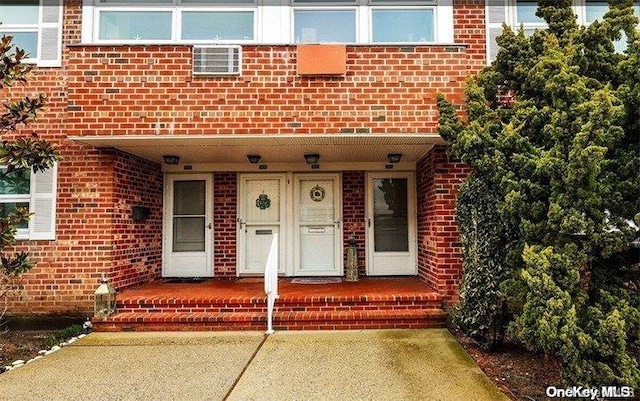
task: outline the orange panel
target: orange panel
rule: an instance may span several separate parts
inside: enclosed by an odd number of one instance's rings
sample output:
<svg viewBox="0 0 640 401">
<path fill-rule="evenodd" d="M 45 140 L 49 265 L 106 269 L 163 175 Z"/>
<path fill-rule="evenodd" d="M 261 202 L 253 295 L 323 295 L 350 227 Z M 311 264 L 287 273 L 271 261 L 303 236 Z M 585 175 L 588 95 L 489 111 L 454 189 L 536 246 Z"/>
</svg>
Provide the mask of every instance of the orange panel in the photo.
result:
<svg viewBox="0 0 640 401">
<path fill-rule="evenodd" d="M 297 69 L 298 75 L 346 75 L 346 45 L 299 45 L 297 48 Z"/>
</svg>

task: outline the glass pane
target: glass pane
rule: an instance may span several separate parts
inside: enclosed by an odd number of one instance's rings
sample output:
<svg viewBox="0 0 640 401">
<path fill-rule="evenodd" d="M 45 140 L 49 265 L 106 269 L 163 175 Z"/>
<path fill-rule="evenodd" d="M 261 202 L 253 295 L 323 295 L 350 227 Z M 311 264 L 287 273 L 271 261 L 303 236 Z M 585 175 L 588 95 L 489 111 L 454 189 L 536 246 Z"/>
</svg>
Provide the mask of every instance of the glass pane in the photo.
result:
<svg viewBox="0 0 640 401">
<path fill-rule="evenodd" d="M 0 0 L 0 20 L 3 25 L 20 24 L 22 25 L 27 24 L 39 24 L 39 0 Z"/>
<path fill-rule="evenodd" d="M 293 0 L 293 4 L 295 5 L 300 4 L 308 5 L 315 4 L 324 4 L 347 5 L 355 5 L 357 4 L 357 0 Z"/>
<path fill-rule="evenodd" d="M 100 14 L 100 39 L 141 40 L 170 40 L 172 29 L 172 13 L 169 11 L 160 11 L 156 12 L 148 11 L 102 11 Z"/>
<path fill-rule="evenodd" d="M 586 22 L 590 23 L 596 20 L 600 20 L 601 21 L 608 10 L 608 3 L 605 1 L 587 1 L 585 9 L 586 13 Z"/>
<path fill-rule="evenodd" d="M 173 203 L 174 207 L 173 216 L 205 216 L 205 181 L 199 180 L 197 181 L 174 181 L 174 196 Z"/>
<path fill-rule="evenodd" d="M 517 0 L 517 23 L 546 23 L 543 19 L 538 17 L 535 15 L 538 7 L 537 1 L 529 1 Z"/>
<path fill-rule="evenodd" d="M 19 207 L 25 208 L 29 208 L 29 202 L 2 202 L 0 205 L 0 218 L 6 218 L 10 212 L 14 210 Z M 24 229 L 28 228 L 28 222 L 24 222 L 20 224 L 19 223 L 18 228 L 22 228 Z"/>
<path fill-rule="evenodd" d="M 355 42 L 356 35 L 355 26 L 355 11 L 351 10 L 296 10 L 294 13 L 295 35 L 295 43 L 302 43 L 335 42 L 348 43 Z"/>
<path fill-rule="evenodd" d="M 182 0 L 181 3 L 184 4 L 202 4 L 221 5 L 219 4 L 228 5 L 233 5 L 237 4 L 242 5 L 251 4 L 255 4 L 255 0 Z"/>
<path fill-rule="evenodd" d="M 4 35 L 13 37 L 12 43 L 19 48 L 23 49 L 27 54 L 29 58 L 37 58 L 38 40 L 38 32 L 9 32 L 0 30 L 0 37 Z"/>
<path fill-rule="evenodd" d="M 6 174 L 6 168 L 0 168 L 0 195 L 28 195 L 30 192 L 30 169 L 25 169 L 16 170 Z"/>
<path fill-rule="evenodd" d="M 376 252 L 407 252 L 409 248 L 408 233 L 408 183 L 406 178 L 392 178 L 390 179 L 374 179 L 374 243 Z"/>
<path fill-rule="evenodd" d="M 417 10 L 419 9 L 408 9 L 404 10 L 374 10 L 372 17 L 373 42 L 432 42 L 434 38 L 433 10 L 429 9 Z"/>
<path fill-rule="evenodd" d="M 182 33 L 181 38 L 185 40 L 252 40 L 254 29 L 254 13 L 250 11 L 218 12 L 182 12 Z"/>
<path fill-rule="evenodd" d="M 150 3 L 163 4 L 173 4 L 173 0 L 136 0 L 132 1 L 122 0 L 99 0 L 100 3 L 109 3 L 111 4 L 116 3 L 120 3 L 128 5 L 131 5 L 131 3 L 137 4 L 139 3 L 146 4 Z"/>
<path fill-rule="evenodd" d="M 174 217 L 173 222 L 173 252 L 196 252 L 205 250 L 205 217 Z"/>
</svg>

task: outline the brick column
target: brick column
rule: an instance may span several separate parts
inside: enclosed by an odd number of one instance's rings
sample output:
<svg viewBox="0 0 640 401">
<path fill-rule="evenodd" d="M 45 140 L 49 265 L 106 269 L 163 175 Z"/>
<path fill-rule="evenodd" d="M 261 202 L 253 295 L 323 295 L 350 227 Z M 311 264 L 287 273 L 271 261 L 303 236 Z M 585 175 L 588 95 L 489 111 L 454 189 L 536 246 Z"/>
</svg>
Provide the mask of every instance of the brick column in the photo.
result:
<svg viewBox="0 0 640 401">
<path fill-rule="evenodd" d="M 214 276 L 217 278 L 236 278 L 237 253 L 237 232 L 236 228 L 237 210 L 237 172 L 219 172 L 214 174 Z"/>
<path fill-rule="evenodd" d="M 462 271 L 461 254 L 461 247 L 458 228 L 455 218 L 455 202 L 458 188 L 470 170 L 462 163 L 449 161 L 447 155 L 445 146 L 436 146 L 417 164 L 417 187 L 418 205 L 417 209 L 418 227 L 418 274 L 435 289 L 449 300 L 455 301 L 458 297 L 459 283 Z"/>
</svg>

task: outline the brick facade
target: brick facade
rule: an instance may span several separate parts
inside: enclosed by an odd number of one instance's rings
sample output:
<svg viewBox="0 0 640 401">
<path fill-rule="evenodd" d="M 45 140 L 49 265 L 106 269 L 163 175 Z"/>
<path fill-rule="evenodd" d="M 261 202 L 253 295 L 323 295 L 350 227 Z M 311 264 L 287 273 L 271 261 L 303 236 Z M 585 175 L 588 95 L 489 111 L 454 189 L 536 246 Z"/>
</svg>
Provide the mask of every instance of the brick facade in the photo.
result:
<svg viewBox="0 0 640 401">
<path fill-rule="evenodd" d="M 418 267 L 419 275 L 449 300 L 457 300 L 460 277 L 462 271 L 461 254 L 461 247 L 458 228 L 455 218 L 455 200 L 460 185 L 469 173 L 469 168 L 459 162 L 449 161 L 446 146 L 437 146 L 419 162 L 417 167 L 418 217 Z"/>
<path fill-rule="evenodd" d="M 86 313 L 92 309 L 92 296 L 102 273 L 108 273 L 117 287 L 126 288 L 157 279 L 161 275 L 163 174 L 159 164 L 111 149 L 96 149 L 67 139 L 80 136 L 258 134 L 365 134 L 434 133 L 437 129 L 436 93 L 443 93 L 454 102 L 461 103 L 465 78 L 485 66 L 484 1 L 466 0 L 454 1 L 455 45 L 404 46 L 347 45 L 347 75 L 340 77 L 301 77 L 296 74 L 296 45 L 244 45 L 241 76 L 199 77 L 191 75 L 191 47 L 187 45 L 80 45 L 82 4 L 81 0 L 65 1 L 62 68 L 36 68 L 28 84 L 0 91 L 2 98 L 16 99 L 26 94 L 43 93 L 47 96 L 46 111 L 24 133 L 36 131 L 59 147 L 64 159 L 59 163 L 56 241 L 21 241 L 16 248 L 28 250 L 39 264 L 22 278 L 22 293 L 8 305 L 12 313 Z M 417 165 L 418 203 L 418 256 L 420 276 L 450 299 L 456 296 L 460 271 L 459 248 L 453 211 L 455 190 L 467 171 L 456 163 L 447 163 L 444 148 L 437 147 Z M 214 173 L 214 253 L 215 277 L 236 277 L 237 172 Z M 361 171 L 342 171 L 345 249 L 352 231 L 357 239 L 361 274 L 365 274 L 365 173 Z M 135 222 L 131 217 L 132 206 L 148 206 L 152 212 L 145 222 Z"/>
<path fill-rule="evenodd" d="M 236 254 L 237 246 L 236 224 L 237 214 L 237 174 L 233 172 L 214 173 L 214 271 L 215 278 L 232 278 L 236 277 L 236 268 L 237 258 Z"/>
</svg>

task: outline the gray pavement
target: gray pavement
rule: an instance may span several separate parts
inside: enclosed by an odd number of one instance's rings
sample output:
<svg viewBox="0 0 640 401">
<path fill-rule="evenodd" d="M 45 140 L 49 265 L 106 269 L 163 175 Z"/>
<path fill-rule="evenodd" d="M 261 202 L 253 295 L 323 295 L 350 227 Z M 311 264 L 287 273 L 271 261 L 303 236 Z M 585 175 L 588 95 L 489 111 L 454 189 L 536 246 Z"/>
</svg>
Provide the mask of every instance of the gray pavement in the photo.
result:
<svg viewBox="0 0 640 401">
<path fill-rule="evenodd" d="M 331 331 L 313 332 L 278 332 L 265 338 L 262 333 L 244 332 L 222 333 L 218 332 L 142 333 L 94 333 L 44 358 L 0 375 L 0 400 L 300 400 L 507 400 L 445 329 L 422 330 Z"/>
</svg>

